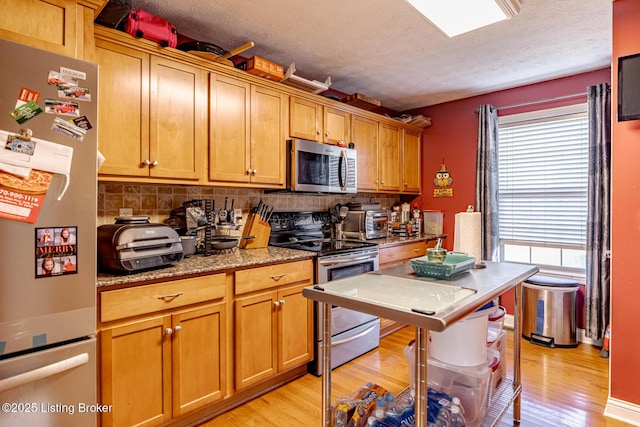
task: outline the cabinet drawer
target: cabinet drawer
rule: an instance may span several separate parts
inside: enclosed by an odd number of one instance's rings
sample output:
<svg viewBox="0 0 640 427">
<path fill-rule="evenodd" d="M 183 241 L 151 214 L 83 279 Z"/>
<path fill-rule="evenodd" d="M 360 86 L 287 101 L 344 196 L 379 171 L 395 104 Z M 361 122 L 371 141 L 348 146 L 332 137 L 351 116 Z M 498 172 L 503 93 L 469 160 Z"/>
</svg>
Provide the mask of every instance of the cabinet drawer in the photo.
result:
<svg viewBox="0 0 640 427">
<path fill-rule="evenodd" d="M 235 294 L 241 294 L 304 281 L 308 281 L 311 285 L 313 274 L 312 260 L 301 261 L 267 266 L 238 271 L 235 274 Z"/>
<path fill-rule="evenodd" d="M 413 258 L 426 255 L 426 241 L 409 243 L 391 247 L 383 248 L 380 249 L 380 264 L 382 265 L 390 263 L 398 263 Z"/>
<path fill-rule="evenodd" d="M 111 291 L 101 292 L 100 321 L 105 322 L 153 312 L 221 298 L 225 297 L 226 289 L 225 273 L 180 280 Z"/>
</svg>

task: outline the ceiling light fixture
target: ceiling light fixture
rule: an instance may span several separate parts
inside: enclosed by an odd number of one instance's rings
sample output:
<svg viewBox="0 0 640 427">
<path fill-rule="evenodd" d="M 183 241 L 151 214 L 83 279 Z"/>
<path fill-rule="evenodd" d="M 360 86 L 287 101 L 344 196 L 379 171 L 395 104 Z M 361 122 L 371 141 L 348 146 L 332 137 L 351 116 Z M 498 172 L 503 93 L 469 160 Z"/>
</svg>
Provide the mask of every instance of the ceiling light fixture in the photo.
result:
<svg viewBox="0 0 640 427">
<path fill-rule="evenodd" d="M 514 18 L 520 11 L 521 7 L 520 0 L 405 0 L 447 36 L 452 37 L 504 20 Z"/>
</svg>

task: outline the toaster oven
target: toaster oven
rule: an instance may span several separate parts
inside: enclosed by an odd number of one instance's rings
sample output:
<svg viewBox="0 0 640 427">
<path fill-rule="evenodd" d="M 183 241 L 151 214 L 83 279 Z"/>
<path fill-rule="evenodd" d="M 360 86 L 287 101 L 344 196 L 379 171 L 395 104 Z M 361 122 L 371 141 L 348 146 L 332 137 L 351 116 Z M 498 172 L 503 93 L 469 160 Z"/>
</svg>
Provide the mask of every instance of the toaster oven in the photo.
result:
<svg viewBox="0 0 640 427">
<path fill-rule="evenodd" d="M 342 226 L 342 230 L 344 238 L 353 238 L 361 240 L 383 238 L 387 237 L 388 231 L 388 215 L 386 210 L 349 210 Z"/>
</svg>

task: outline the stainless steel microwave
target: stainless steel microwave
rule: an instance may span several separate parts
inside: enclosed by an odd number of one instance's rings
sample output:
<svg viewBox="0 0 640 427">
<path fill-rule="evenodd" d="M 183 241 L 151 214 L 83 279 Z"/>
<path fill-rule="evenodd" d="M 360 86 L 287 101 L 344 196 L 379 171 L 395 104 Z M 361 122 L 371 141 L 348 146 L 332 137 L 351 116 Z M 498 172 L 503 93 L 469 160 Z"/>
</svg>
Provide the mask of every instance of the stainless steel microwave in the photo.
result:
<svg viewBox="0 0 640 427">
<path fill-rule="evenodd" d="M 338 193 L 357 193 L 357 163 L 356 150 L 300 139 L 293 139 L 289 141 L 290 155 L 290 170 L 289 183 L 291 191 Z"/>
</svg>

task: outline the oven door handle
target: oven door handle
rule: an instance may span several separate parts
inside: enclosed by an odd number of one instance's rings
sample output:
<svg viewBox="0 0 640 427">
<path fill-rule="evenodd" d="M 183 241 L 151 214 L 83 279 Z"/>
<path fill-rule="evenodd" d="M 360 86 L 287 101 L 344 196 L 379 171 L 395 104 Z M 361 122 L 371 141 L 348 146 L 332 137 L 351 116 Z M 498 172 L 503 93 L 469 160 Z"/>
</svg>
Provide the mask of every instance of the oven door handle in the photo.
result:
<svg viewBox="0 0 640 427">
<path fill-rule="evenodd" d="M 329 266 L 334 265 L 343 264 L 366 260 L 375 259 L 377 255 L 368 255 L 366 256 L 359 257 L 353 258 L 346 258 L 334 260 L 326 261 L 319 260 L 319 264 L 323 266 Z"/>
<path fill-rule="evenodd" d="M 337 341 L 332 340 L 331 343 L 332 346 L 347 343 L 354 340 L 364 336 L 370 333 L 374 330 L 376 329 L 377 325 L 374 325 L 359 333 L 355 335 L 341 340 L 337 340 Z"/>
</svg>

